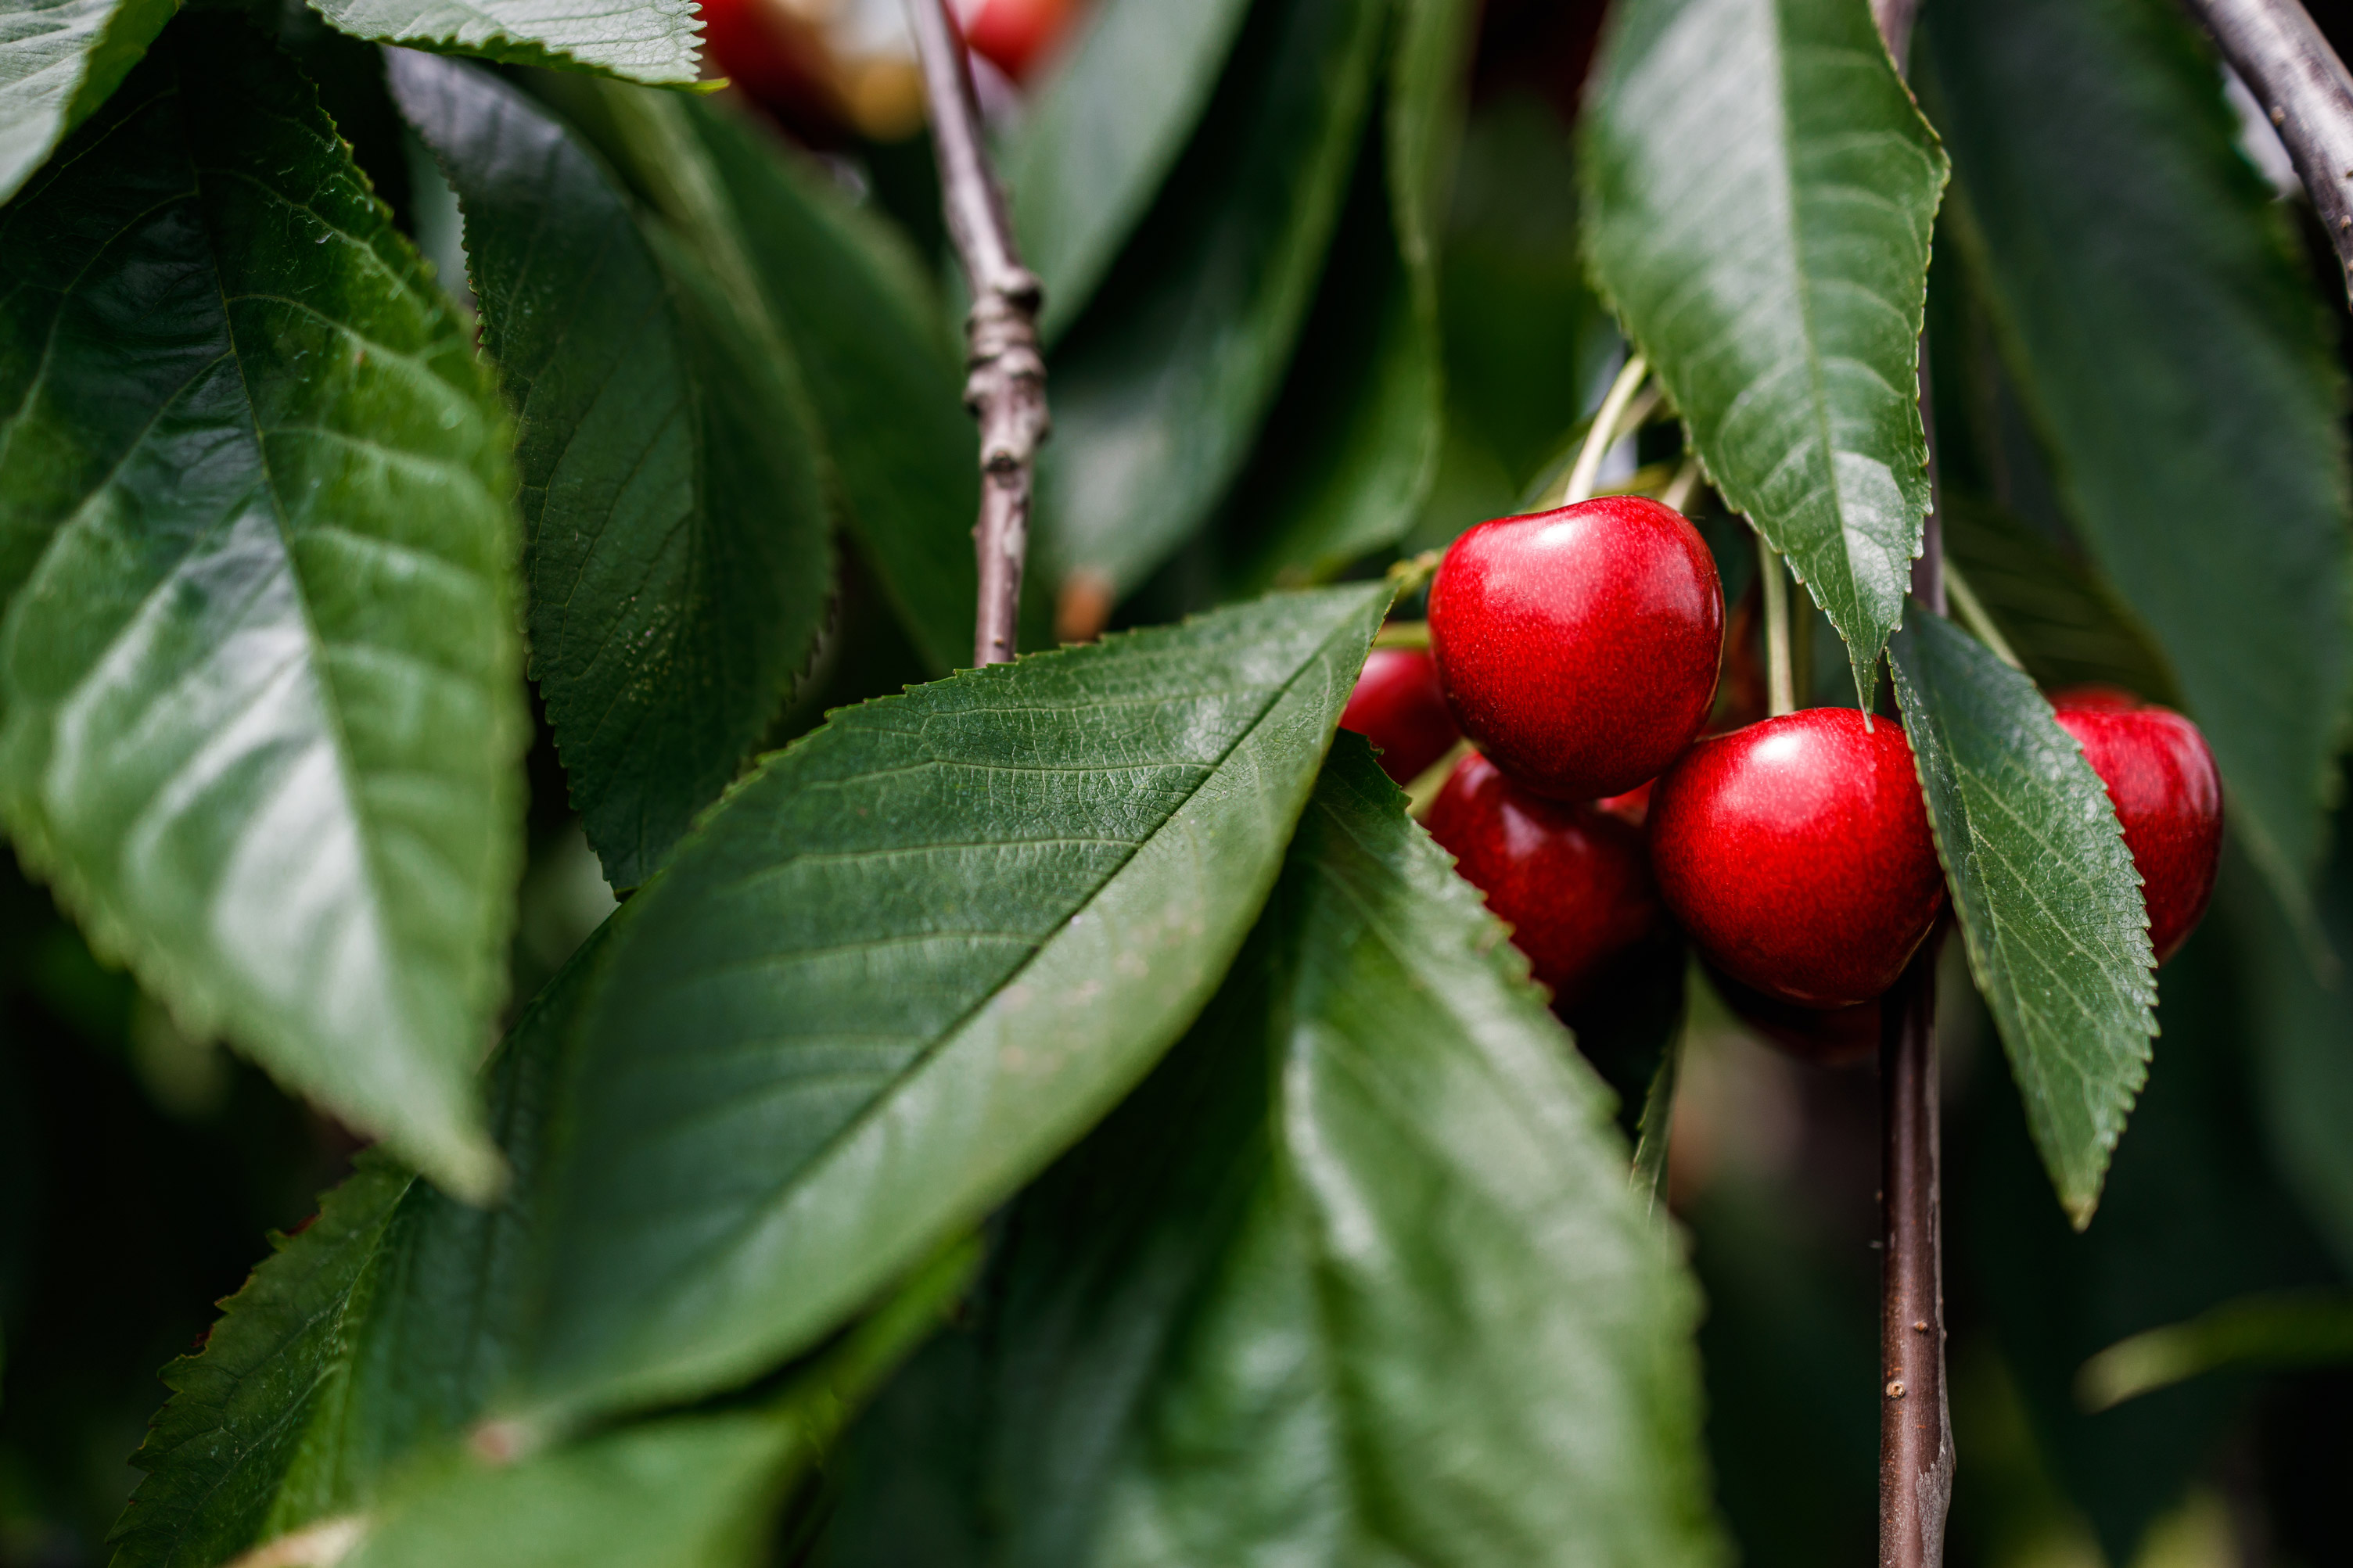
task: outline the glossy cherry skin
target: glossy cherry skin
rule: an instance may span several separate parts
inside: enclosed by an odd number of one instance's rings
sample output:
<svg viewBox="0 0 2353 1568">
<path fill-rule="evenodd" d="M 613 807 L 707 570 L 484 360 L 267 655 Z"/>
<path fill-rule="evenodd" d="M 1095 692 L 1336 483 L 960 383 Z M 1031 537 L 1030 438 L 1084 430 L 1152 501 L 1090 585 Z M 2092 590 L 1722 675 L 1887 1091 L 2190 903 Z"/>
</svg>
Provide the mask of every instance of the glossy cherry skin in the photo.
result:
<svg viewBox="0 0 2353 1568">
<path fill-rule="evenodd" d="M 2201 733 L 2186 717 L 2109 687 L 2083 687 L 2054 693 L 2051 700 L 2059 724 L 2078 741 L 2114 804 L 2128 850 L 2141 877 L 2155 956 L 2160 964 L 2177 951 L 2204 914 L 2216 879 L 2223 826 L 2221 787 L 2218 769 Z"/>
<path fill-rule="evenodd" d="M 1025 82 L 1032 69 L 1057 51 L 1079 9 L 1078 0 L 979 0 L 976 5 L 968 1 L 962 8 L 965 37 L 972 50 L 987 58 L 1018 82 Z"/>
<path fill-rule="evenodd" d="M 1406 785 L 1442 758 L 1461 735 L 1440 690 L 1434 663 L 1426 650 L 1380 647 L 1370 654 L 1340 721 L 1340 728 L 1365 735 L 1380 752 L 1379 764 L 1393 781 Z"/>
<path fill-rule="evenodd" d="M 1490 910 L 1513 926 L 1513 942 L 1527 956 L 1535 978 L 1553 991 L 1556 1006 L 1569 1010 L 1581 1003 L 1606 966 L 1664 929 L 1641 830 L 1588 803 L 1563 803 L 1528 792 L 1476 752 L 1467 754 L 1446 781 L 1424 823 L 1437 841 L 1456 857 L 1461 874 L 1484 892 Z"/>
<path fill-rule="evenodd" d="M 1879 718 L 1867 731 L 1859 710 L 1828 708 L 1800 710 L 1699 742 L 1653 787 L 1648 828 L 1654 872 L 1664 901 L 1705 958 L 1731 978 L 1778 1000 L 1822 1009 L 1870 1001 L 1892 985 L 1943 908 L 1944 882 L 1906 740 L 1897 723 Z"/>
<path fill-rule="evenodd" d="M 1557 799 L 1586 800 L 1625 793 L 1660 773 L 1690 742 L 1708 716 L 1718 675 L 1725 613 L 1715 562 L 1700 535 L 1682 515 L 1648 498 L 1614 495 L 1538 514 L 1492 520 L 1467 531 L 1451 547 L 1431 584 L 1428 623 L 1442 688 L 1464 732 L 1520 784 Z"/>
</svg>

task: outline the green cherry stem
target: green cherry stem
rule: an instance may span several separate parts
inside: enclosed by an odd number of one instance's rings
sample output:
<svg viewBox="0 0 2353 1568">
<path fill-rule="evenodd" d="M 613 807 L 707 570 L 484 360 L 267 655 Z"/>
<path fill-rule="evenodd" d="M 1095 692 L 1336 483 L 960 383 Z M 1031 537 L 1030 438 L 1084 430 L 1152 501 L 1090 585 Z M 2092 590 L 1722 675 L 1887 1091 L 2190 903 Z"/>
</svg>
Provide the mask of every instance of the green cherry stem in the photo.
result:
<svg viewBox="0 0 2353 1568">
<path fill-rule="evenodd" d="M 1796 710 L 1794 670 L 1791 654 L 1788 580 L 1780 558 L 1760 531 L 1757 536 L 1767 658 L 1768 711 L 1775 718 Z"/>
<path fill-rule="evenodd" d="M 2011 668 L 2023 671 L 2023 664 L 1965 577 L 1947 555 L 1943 562 L 1943 583 L 1952 606 L 1963 625 Z"/>
<path fill-rule="evenodd" d="M 1565 485 L 1560 504 L 1570 505 L 1590 498 L 1604 457 L 1616 438 L 1621 425 L 1639 422 L 1627 420 L 1628 411 L 1647 375 L 1649 367 L 1646 358 L 1638 353 L 1630 355 L 1609 389 L 1595 416 Z"/>
</svg>

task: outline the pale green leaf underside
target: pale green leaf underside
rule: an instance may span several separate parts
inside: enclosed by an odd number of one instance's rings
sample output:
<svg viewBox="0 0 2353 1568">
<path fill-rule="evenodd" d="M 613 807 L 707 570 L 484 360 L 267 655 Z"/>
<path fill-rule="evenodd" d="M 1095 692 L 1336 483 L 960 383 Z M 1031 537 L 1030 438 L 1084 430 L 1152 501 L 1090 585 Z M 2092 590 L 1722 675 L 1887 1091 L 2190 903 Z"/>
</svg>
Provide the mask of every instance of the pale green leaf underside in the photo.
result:
<svg viewBox="0 0 2353 1568">
<path fill-rule="evenodd" d="M 1956 232 L 1997 324 L 1999 342 L 2047 448 L 2067 510 L 2102 571 L 2162 648 L 2183 702 L 2213 747 L 2232 805 L 2232 829 L 2292 908 L 2309 919 L 2307 883 L 2322 852 L 2353 670 L 2353 629 L 2346 613 L 2353 546 L 2337 303 L 2322 300 L 2288 208 L 2246 163 L 2211 51 L 2179 8 L 2158 0 L 1989 0 L 1923 16 L 1923 53 L 1956 167 Z"/>
<path fill-rule="evenodd" d="M 547 1311 L 517 1403 L 523 1410 L 579 1410 L 699 1395 L 744 1379 L 816 1341 L 944 1237 L 971 1223 L 1079 1134 L 1145 1072 L 1208 994 L 1256 913 L 1389 594 L 1376 584 L 1263 601 L 1190 623 L 971 673 L 845 711 L 741 784 L 614 921 L 567 1080 L 559 1205 L 547 1234 Z"/>
<path fill-rule="evenodd" d="M 1203 111 L 1250 5 L 1247 0 L 1103 0 L 1071 57 L 1040 91 L 1004 159 L 1004 172 L 1024 259 L 1046 284 L 1041 325 L 1050 341 L 1080 314 L 1124 241 L 1149 206 Z"/>
<path fill-rule="evenodd" d="M 1918 608 L 1890 647 L 1894 679 L 1975 979 L 1999 1026 L 2036 1143 L 2063 1206 L 2079 1228 L 2090 1222 L 2116 1143 L 2146 1077 L 2156 1027 L 2154 967 L 2138 879 L 2105 787 L 2031 681 L 1941 617 Z"/>
<path fill-rule="evenodd" d="M 102 103 L 174 13 L 174 0 L 18 0 L 0 12 L 0 204 L 11 198 L 66 135 Z"/>
<path fill-rule="evenodd" d="M 1618 7 L 1588 99 L 1582 161 L 1588 259 L 1598 283 L 1673 398 L 1719 490 L 1788 557 L 1846 640 L 1859 691 L 1898 621 L 1929 498 L 1915 378 L 1932 223 L 1947 175 L 1946 157 L 1894 72 L 1866 6 L 1852 0 L 1630 0 Z"/>
<path fill-rule="evenodd" d="M 26 860 L 54 879 L 101 947 L 124 958 L 195 1026 L 222 1029 L 283 1079 L 459 1190 L 480 1194 L 497 1179 L 473 1084 L 502 991 L 520 836 L 521 660 L 511 595 L 514 539 L 505 425 L 461 325 L 364 182 L 295 66 L 238 24 L 185 17 L 0 224 L 0 589 L 14 592 L 4 628 L 6 721 L 0 732 L 0 805 Z"/>
<path fill-rule="evenodd" d="M 1021 1200 L 975 1338 L 984 1366 L 976 1430 L 945 1434 L 945 1452 L 978 1452 L 970 1508 L 976 1560 L 1024 1568 L 1279 1563 L 1314 1568 L 1378 1563 L 1653 1568 L 1724 1561 L 1707 1503 L 1693 1332 L 1699 1305 L 1670 1237 L 1632 1194 L 1604 1090 L 1526 980 L 1525 963 L 1447 858 L 1414 825 L 1360 738 L 1342 736 L 1323 772 L 1261 923 L 1199 1022 L 1137 1094 Z M 854 1490 L 842 1508 L 864 1547 L 821 1562 L 918 1561 Z"/>
<path fill-rule="evenodd" d="M 1054 571 L 1094 574 L 1123 596 L 1192 535 L 1230 489 L 1282 385 L 1338 218 L 1372 96 L 1388 8 L 1377 0 L 1283 0 L 1251 16 L 1194 141 L 1105 281 L 1103 300 L 1059 344 L 1051 365 L 1054 437 L 1039 459 L 1039 546 Z"/>
<path fill-rule="evenodd" d="M 743 320 L 697 262 L 658 228 L 649 234 L 591 153 L 547 110 L 480 67 L 405 50 L 389 60 L 390 80 L 406 115 L 442 162 L 464 205 L 470 266 L 491 355 L 516 421 L 532 659 L 574 804 L 614 886 L 642 883 L 699 813 L 734 778 L 772 722 L 817 634 L 831 585 L 828 525 L 813 434 L 763 321 Z"/>
<path fill-rule="evenodd" d="M 689 85 L 697 79 L 702 23 L 692 0 L 310 0 L 311 8 L 340 31 L 375 42 L 517 64 L 586 70 L 656 85 Z"/>
</svg>

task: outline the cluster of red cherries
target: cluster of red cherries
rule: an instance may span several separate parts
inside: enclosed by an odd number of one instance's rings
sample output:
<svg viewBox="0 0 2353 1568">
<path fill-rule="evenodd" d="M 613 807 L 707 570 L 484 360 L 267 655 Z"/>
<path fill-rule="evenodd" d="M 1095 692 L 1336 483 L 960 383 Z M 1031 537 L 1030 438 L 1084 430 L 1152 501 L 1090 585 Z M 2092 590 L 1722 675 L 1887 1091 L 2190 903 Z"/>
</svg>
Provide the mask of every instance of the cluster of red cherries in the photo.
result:
<svg viewBox="0 0 2353 1568">
<path fill-rule="evenodd" d="M 1946 887 L 1906 740 L 1897 721 L 1842 707 L 1804 709 L 1703 737 L 1715 702 L 1725 613 L 1715 557 L 1685 517 L 1647 497 L 1613 496 L 1475 526 L 1449 549 L 1429 591 L 1429 650 L 1382 647 L 1372 654 L 1341 721 L 1374 742 L 1391 778 L 1407 784 L 1471 741 L 1428 811 L 1425 825 L 1504 921 L 1566 1017 L 1595 1002 L 1612 967 L 1644 946 L 1687 935 L 1727 1002 L 1774 1041 L 1811 1060 L 1856 1060 L 1878 1049 L 1879 1003 L 1944 914 Z M 2214 882 L 2222 830 L 2220 776 L 2201 734 L 2186 718 L 2109 688 L 2060 691 L 2052 707 L 2108 789 L 2142 882 L 2158 960 L 2177 950 L 2201 916 Z"/>
</svg>

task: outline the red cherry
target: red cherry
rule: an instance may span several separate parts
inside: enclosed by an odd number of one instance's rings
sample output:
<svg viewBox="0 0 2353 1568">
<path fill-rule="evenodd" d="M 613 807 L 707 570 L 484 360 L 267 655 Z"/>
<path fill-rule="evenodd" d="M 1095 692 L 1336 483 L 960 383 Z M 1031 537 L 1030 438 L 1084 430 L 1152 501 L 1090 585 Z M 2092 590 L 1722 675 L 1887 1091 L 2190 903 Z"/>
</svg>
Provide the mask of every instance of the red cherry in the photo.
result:
<svg viewBox="0 0 2353 1568">
<path fill-rule="evenodd" d="M 702 44 L 709 64 L 738 89 L 774 112 L 797 119 L 813 115 L 822 121 L 835 112 L 820 42 L 806 25 L 764 0 L 698 0 L 703 25 Z"/>
<path fill-rule="evenodd" d="M 1380 648 L 1370 653 L 1340 721 L 1340 728 L 1365 735 L 1380 752 L 1380 765 L 1396 783 L 1407 784 L 1442 758 L 1461 736 L 1440 691 L 1434 662 L 1427 652 L 1419 649 Z"/>
<path fill-rule="evenodd" d="M 991 61 L 1017 82 L 1025 81 L 1033 68 L 1050 54 L 1066 35 L 1078 9 L 1075 0 L 980 0 L 976 6 L 966 4 L 964 33 L 970 49 Z"/>
<path fill-rule="evenodd" d="M 1656 783 L 1652 779 L 1628 792 L 1599 799 L 1595 803 L 1597 809 L 1620 818 L 1639 828 L 1646 826 L 1652 790 Z"/>
<path fill-rule="evenodd" d="M 1489 521 L 1463 534 L 1449 550 L 1430 589 L 1429 625 L 1441 684 L 1463 731 L 1525 785 L 1557 798 L 1582 800 L 1620 794 L 1657 775 L 1687 746 L 1709 714 L 1723 642 L 1724 605 L 1715 566 L 1704 542 L 1682 515 L 1648 498 L 1613 495 L 1543 513 Z"/>
<path fill-rule="evenodd" d="M 2223 826 L 2221 780 L 2212 756 L 2199 729 L 2184 716 L 2112 688 L 2084 687 L 2061 691 L 2051 698 L 2059 724 L 2078 741 L 2115 805 L 2127 847 L 2142 879 L 2152 945 L 2158 963 L 2171 957 L 2200 921 L 2216 880 Z"/>
<path fill-rule="evenodd" d="M 1823 1009 L 1869 1001 L 1892 986 L 1943 907 L 1944 883 L 1906 741 L 1898 724 L 1879 719 L 1868 731 L 1859 710 L 1831 708 L 1800 710 L 1699 742 L 1657 782 L 1648 826 L 1652 860 L 1662 899 L 1706 958 L 1734 979 L 1781 1000 Z"/>
<path fill-rule="evenodd" d="M 1661 930 L 1662 919 L 1640 830 L 1587 804 L 1553 801 L 1524 789 L 1480 754 L 1467 754 L 1448 779 L 1428 814 L 1426 826 L 1436 840 L 1456 857 L 1460 872 L 1486 894 L 1489 909 L 1514 927 L 1513 942 L 1528 957 L 1535 978 L 1553 990 L 1557 1006 L 1571 1009 L 1583 1000 L 1601 970 Z"/>
</svg>

